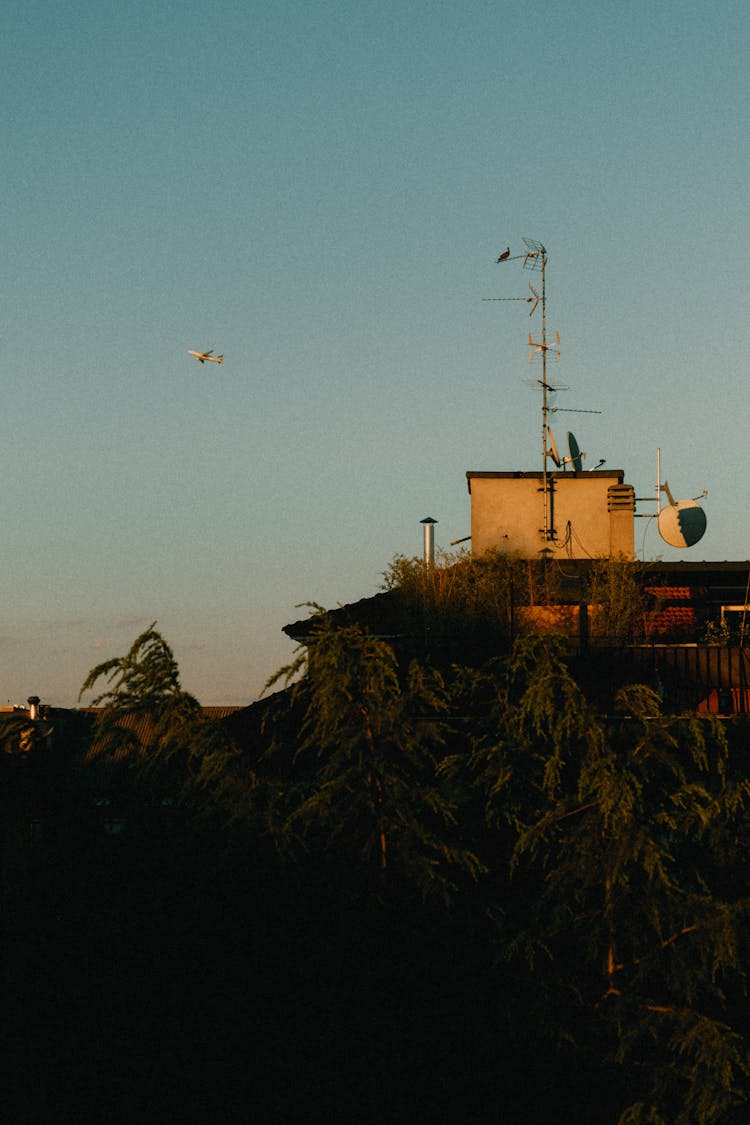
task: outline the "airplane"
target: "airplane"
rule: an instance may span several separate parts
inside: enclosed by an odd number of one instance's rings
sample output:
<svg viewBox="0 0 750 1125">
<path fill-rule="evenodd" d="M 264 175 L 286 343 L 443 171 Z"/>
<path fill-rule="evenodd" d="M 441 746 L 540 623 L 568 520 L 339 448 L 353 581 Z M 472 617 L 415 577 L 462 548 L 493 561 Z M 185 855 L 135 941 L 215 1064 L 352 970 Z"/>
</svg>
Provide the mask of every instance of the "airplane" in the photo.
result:
<svg viewBox="0 0 750 1125">
<path fill-rule="evenodd" d="M 188 353 L 194 357 L 200 362 L 203 363 L 207 361 L 219 363 L 223 363 L 223 355 L 214 356 L 212 353 L 212 349 L 202 352 L 188 348 Z"/>
<path fill-rule="evenodd" d="M 533 341 L 531 333 L 528 334 L 528 342 L 530 347 L 529 362 L 533 362 L 534 355 L 535 351 L 542 354 L 549 350 L 557 351 L 556 358 L 560 360 L 560 339 L 559 332 L 556 332 L 556 344 L 547 344 Z"/>
</svg>

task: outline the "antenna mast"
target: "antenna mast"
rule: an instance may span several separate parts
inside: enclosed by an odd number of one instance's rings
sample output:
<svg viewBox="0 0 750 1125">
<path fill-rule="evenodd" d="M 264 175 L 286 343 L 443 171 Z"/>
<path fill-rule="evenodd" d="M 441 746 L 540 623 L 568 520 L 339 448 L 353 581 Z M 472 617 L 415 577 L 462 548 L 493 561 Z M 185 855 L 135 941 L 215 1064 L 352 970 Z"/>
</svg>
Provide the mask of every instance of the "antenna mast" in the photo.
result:
<svg viewBox="0 0 750 1125">
<path fill-rule="evenodd" d="M 546 319 L 546 270 L 548 258 L 546 249 L 542 243 L 524 237 L 525 250 L 519 254 L 511 254 L 509 246 L 497 259 L 498 263 L 521 259 L 524 268 L 541 274 L 541 294 L 530 282 L 529 289 L 532 295 L 527 297 L 485 298 L 483 300 L 504 301 L 524 301 L 531 305 L 528 315 L 532 316 L 540 304 L 542 310 L 541 340 L 534 341 L 530 332 L 528 338 L 530 350 L 529 361 L 533 361 L 535 353 L 542 353 L 542 378 L 538 381 L 542 388 L 542 427 L 541 425 L 544 523 L 540 530 L 544 543 L 543 551 L 547 549 L 547 544 L 555 541 L 553 494 L 554 483 L 548 470 L 548 459 L 552 460 L 554 465 L 559 468 L 560 462 L 548 422 L 548 414 L 556 411 L 550 404 L 549 392 L 558 389 L 549 383 L 547 377 L 548 351 L 554 351 L 556 359 L 560 360 L 560 341 L 559 332 L 555 332 L 555 343 L 548 343 Z"/>
<path fill-rule="evenodd" d="M 547 355 L 548 351 L 546 321 L 546 279 L 547 251 L 543 244 L 534 240 L 522 238 L 526 251 L 523 257 L 523 268 L 541 273 L 541 296 L 537 296 L 536 290 L 530 286 L 536 298 L 530 311 L 532 316 L 538 304 L 541 304 L 542 331 L 540 344 L 534 346 L 529 333 L 530 353 L 530 360 L 533 360 L 535 350 L 541 351 L 542 361 L 542 423 L 541 432 L 542 454 L 544 522 L 543 535 L 545 544 L 555 539 L 550 500 L 550 486 L 547 463 L 550 453 L 548 449 L 548 425 L 547 418 L 550 407 L 548 398 L 549 384 L 547 378 Z M 557 354 L 558 360 L 560 354 L 558 348 Z"/>
</svg>

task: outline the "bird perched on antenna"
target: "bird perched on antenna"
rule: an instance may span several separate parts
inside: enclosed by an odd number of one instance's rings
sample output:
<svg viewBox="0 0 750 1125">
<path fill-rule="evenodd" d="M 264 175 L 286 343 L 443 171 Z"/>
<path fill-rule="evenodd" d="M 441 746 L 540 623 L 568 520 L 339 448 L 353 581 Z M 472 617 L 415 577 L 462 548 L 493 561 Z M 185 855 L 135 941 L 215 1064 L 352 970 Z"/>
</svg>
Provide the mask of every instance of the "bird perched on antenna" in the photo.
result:
<svg viewBox="0 0 750 1125">
<path fill-rule="evenodd" d="M 508 259 L 510 255 L 510 247 L 507 247 L 506 250 L 501 253 L 497 260 L 497 264 Z"/>
</svg>

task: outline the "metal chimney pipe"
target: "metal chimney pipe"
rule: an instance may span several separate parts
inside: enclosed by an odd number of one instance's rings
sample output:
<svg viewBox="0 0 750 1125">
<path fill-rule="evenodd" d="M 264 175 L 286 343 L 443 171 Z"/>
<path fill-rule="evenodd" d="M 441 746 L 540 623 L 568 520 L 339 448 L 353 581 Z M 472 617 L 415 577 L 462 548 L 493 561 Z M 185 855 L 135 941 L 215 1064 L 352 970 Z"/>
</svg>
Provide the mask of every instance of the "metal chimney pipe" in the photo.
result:
<svg viewBox="0 0 750 1125">
<path fill-rule="evenodd" d="M 434 566 L 435 560 L 434 527 L 437 521 L 431 517 L 427 517 L 420 521 L 424 529 L 424 560 L 426 567 Z"/>
<path fill-rule="evenodd" d="M 36 695 L 28 697 L 27 702 L 29 706 L 29 716 L 30 720 L 35 721 L 39 719 L 39 708 L 40 698 Z"/>
</svg>

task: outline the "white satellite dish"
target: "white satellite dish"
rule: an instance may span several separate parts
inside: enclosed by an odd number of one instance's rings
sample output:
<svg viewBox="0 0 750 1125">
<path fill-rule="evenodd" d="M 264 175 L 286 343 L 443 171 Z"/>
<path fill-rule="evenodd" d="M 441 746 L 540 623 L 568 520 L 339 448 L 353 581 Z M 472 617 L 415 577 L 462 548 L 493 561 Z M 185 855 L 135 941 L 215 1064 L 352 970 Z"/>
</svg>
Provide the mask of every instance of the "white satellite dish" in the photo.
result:
<svg viewBox="0 0 750 1125">
<path fill-rule="evenodd" d="M 557 468 L 560 468 L 562 463 L 555 438 L 551 429 L 548 424 L 547 428 L 547 432 L 549 444 L 549 448 L 547 454 L 552 460 L 554 464 Z"/>
<path fill-rule="evenodd" d="M 703 536 L 706 530 L 707 522 L 705 512 L 694 499 L 686 499 L 676 502 L 672 502 L 660 509 L 657 518 L 657 525 L 660 536 L 669 545 L 676 548 L 685 548 L 695 545 Z"/>
</svg>

